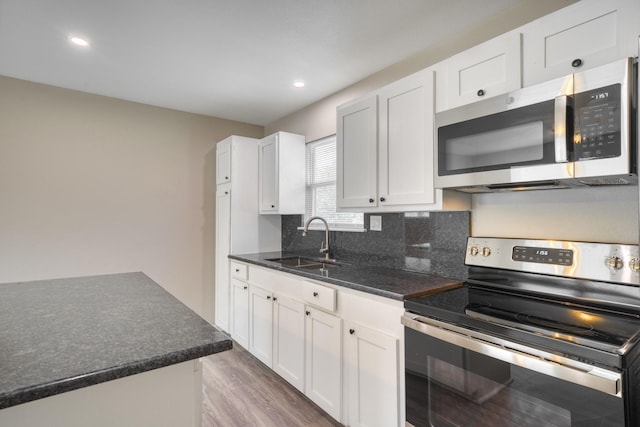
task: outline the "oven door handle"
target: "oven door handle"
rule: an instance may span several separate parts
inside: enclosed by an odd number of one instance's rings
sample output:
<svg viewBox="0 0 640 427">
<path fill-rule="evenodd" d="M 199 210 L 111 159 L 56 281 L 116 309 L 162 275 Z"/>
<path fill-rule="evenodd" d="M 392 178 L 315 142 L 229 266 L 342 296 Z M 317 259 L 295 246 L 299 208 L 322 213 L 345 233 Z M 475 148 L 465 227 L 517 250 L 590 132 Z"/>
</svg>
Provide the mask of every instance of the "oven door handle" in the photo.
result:
<svg viewBox="0 0 640 427">
<path fill-rule="evenodd" d="M 539 350 L 493 336 L 467 329 L 429 318 L 409 313 L 402 315 L 402 324 L 409 328 L 451 344 L 518 366 L 540 373 L 569 382 L 587 387 L 614 396 L 621 397 L 621 374 Z"/>
</svg>

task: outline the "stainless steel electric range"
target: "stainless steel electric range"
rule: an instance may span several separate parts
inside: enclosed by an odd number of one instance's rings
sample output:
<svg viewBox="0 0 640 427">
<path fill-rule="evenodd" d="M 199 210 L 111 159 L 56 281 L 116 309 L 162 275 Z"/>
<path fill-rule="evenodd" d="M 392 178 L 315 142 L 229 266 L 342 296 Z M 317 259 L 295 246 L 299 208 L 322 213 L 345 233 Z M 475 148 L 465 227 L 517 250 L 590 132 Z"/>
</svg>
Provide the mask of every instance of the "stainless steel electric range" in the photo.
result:
<svg viewBox="0 0 640 427">
<path fill-rule="evenodd" d="M 468 238 L 466 264 L 470 266 L 469 278 L 461 287 L 430 296 L 407 300 L 402 321 L 405 326 L 405 369 L 407 426 L 456 426 L 568 426 L 636 426 L 640 425 L 640 324 L 640 257 L 637 246 L 563 241 L 484 238 Z"/>
</svg>

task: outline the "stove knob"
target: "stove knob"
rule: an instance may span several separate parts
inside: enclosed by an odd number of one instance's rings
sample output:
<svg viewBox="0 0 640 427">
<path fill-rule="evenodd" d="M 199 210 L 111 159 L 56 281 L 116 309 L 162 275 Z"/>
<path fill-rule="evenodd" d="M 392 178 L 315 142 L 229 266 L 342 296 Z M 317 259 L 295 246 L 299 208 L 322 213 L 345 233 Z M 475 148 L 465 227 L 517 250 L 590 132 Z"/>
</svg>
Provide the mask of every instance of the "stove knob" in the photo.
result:
<svg viewBox="0 0 640 427">
<path fill-rule="evenodd" d="M 491 248 L 489 247 L 483 247 L 482 251 L 482 255 L 485 257 L 487 257 L 491 255 Z"/>
<path fill-rule="evenodd" d="M 470 248 L 469 252 L 471 256 L 477 256 L 479 252 L 479 248 L 474 246 Z"/>
<path fill-rule="evenodd" d="M 629 266 L 632 271 L 636 272 L 640 271 L 640 258 L 631 258 L 629 261 Z"/>
<path fill-rule="evenodd" d="M 608 257 L 606 257 L 605 261 L 605 265 L 610 268 L 614 270 L 619 270 L 622 268 L 624 264 L 622 259 L 618 257 L 612 256 Z"/>
</svg>

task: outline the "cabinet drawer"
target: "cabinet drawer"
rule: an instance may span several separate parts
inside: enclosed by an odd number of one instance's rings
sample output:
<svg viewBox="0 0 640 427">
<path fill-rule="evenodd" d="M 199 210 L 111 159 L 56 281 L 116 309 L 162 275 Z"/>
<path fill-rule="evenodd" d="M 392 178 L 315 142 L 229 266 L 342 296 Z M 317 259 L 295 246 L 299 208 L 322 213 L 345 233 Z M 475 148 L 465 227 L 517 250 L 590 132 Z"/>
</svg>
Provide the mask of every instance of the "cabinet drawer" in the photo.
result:
<svg viewBox="0 0 640 427">
<path fill-rule="evenodd" d="M 231 277 L 234 278 L 242 280 L 247 280 L 248 278 L 248 270 L 247 265 L 239 263 L 233 262 L 231 262 L 230 267 L 231 273 Z"/>
<path fill-rule="evenodd" d="M 304 281 L 303 284 L 303 293 L 305 301 L 310 304 L 334 312 L 336 309 L 336 293 L 335 289 L 329 288 L 315 283 Z"/>
</svg>

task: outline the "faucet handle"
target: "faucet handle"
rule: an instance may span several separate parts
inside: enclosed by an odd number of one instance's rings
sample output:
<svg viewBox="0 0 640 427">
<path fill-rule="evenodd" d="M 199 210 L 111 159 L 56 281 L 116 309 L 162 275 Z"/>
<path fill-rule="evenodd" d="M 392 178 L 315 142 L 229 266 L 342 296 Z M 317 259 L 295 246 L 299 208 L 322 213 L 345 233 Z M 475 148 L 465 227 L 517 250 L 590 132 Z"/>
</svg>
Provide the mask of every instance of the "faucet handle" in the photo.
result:
<svg viewBox="0 0 640 427">
<path fill-rule="evenodd" d="M 325 241 L 321 242 L 321 246 L 319 252 L 323 254 L 328 254 L 329 248 L 327 247 L 325 247 Z"/>
</svg>

